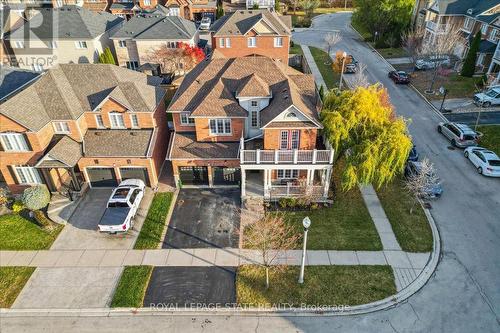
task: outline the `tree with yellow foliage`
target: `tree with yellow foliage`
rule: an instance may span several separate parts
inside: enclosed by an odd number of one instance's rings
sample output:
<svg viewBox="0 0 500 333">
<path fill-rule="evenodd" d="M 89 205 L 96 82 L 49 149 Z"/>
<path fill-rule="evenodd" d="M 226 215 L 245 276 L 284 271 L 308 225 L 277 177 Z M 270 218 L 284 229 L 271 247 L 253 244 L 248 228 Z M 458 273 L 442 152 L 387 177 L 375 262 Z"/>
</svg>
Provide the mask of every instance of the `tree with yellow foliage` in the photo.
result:
<svg viewBox="0 0 500 333">
<path fill-rule="evenodd" d="M 412 143 L 404 119 L 395 115 L 394 111 L 387 92 L 384 88 L 377 84 L 367 87 L 359 87 L 353 90 L 339 92 L 334 90 L 325 95 L 321 118 L 324 128 L 325 136 L 336 151 L 337 158 L 345 156 L 346 166 L 342 176 L 342 185 L 345 191 L 359 184 L 366 184 L 373 183 L 377 188 L 389 182 L 399 173 L 403 171 Z"/>
<path fill-rule="evenodd" d="M 350 56 L 346 56 L 344 59 L 343 53 L 345 52 L 341 51 L 337 51 L 335 57 L 334 61 L 332 63 L 332 70 L 338 73 L 342 72 L 342 68 L 343 68 L 352 62 L 352 58 Z"/>
</svg>

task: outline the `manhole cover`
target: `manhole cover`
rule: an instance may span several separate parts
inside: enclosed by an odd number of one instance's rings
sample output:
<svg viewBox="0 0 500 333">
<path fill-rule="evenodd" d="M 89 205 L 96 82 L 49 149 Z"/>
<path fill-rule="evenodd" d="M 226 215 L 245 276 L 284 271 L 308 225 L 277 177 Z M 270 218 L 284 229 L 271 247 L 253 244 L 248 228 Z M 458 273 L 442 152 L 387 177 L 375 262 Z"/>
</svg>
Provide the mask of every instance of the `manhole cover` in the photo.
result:
<svg viewBox="0 0 500 333">
<path fill-rule="evenodd" d="M 447 146 L 448 149 L 451 150 L 455 150 L 455 147 L 451 146 Z"/>
</svg>

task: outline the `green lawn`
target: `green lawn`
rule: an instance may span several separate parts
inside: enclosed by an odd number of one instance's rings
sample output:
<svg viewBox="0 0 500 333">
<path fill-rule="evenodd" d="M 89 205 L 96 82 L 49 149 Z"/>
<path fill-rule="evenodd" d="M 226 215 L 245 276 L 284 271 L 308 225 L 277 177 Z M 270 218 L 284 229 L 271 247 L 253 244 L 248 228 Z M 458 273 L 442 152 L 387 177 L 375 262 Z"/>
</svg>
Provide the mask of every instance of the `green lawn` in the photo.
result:
<svg viewBox="0 0 500 333">
<path fill-rule="evenodd" d="M 237 302 L 251 306 L 268 306 L 272 304 L 292 304 L 297 307 L 303 304 L 322 306 L 351 305 L 365 304 L 385 298 L 397 293 L 392 270 L 390 266 L 305 266 L 304 285 L 297 284 L 300 266 L 290 266 L 284 267 L 280 270 L 270 269 L 270 288 L 265 290 L 265 274 L 264 268 L 254 265 L 245 265 L 238 268 L 236 283 Z"/>
<path fill-rule="evenodd" d="M 410 194 L 404 188 L 404 179 L 398 178 L 391 183 L 377 190 L 376 191 L 398 241 L 403 250 L 409 252 L 432 252 L 433 242 L 432 232 L 428 221 L 419 203 L 414 203 L 412 215 L 410 209 L 414 200 Z"/>
<path fill-rule="evenodd" d="M 143 307 L 143 301 L 146 290 L 153 268 L 152 266 L 126 266 L 123 272 L 112 300 L 111 307 Z"/>
<path fill-rule="evenodd" d="M 35 267 L 0 267 L 0 308 L 10 308 L 28 280 L 35 269 Z"/>
<path fill-rule="evenodd" d="M 296 43 L 294 43 L 294 45 L 290 47 L 290 51 L 289 52 L 290 54 L 294 54 L 303 55 L 303 52 L 300 44 Z"/>
<path fill-rule="evenodd" d="M 325 82 L 328 88 L 331 89 L 338 86 L 340 78 L 340 74 L 333 71 L 331 64 L 332 61 L 326 52 L 318 48 L 312 47 L 310 46 L 309 48 L 319 70 L 322 75 Z"/>
<path fill-rule="evenodd" d="M 308 249 L 315 250 L 362 250 L 373 251 L 382 250 L 382 245 L 378 234 L 358 188 L 346 192 L 342 192 L 340 183 L 341 171 L 344 165 L 342 161 L 337 161 L 334 167 L 333 176 L 333 183 L 337 191 L 332 206 L 319 208 L 315 210 L 300 212 L 287 212 L 285 216 L 288 222 L 293 224 L 296 228 L 298 232 L 303 233 L 302 221 L 305 216 L 309 216 L 312 222 L 311 226 L 308 233 Z M 300 248 L 301 244 L 297 244 L 297 248 Z"/>
<path fill-rule="evenodd" d="M 335 13 L 340 11 L 344 11 L 345 10 L 342 6 L 342 8 L 330 8 L 327 7 L 323 8 L 318 8 L 314 10 L 313 17 L 323 14 Z M 286 15 L 291 15 L 292 19 L 292 26 L 295 27 L 297 26 L 297 21 L 298 21 L 300 17 L 305 17 L 305 12 L 303 11 L 298 10 L 294 12 L 293 10 L 289 10 Z M 347 10 L 352 10 L 352 8 L 347 8 Z"/>
<path fill-rule="evenodd" d="M 495 152 L 500 156 L 500 125 L 485 125 L 483 126 L 478 126 L 477 130 L 483 133 L 485 135 L 481 139 L 480 146 L 487 148 Z"/>
<path fill-rule="evenodd" d="M 54 229 L 50 231 L 43 229 L 30 220 L 16 214 L 8 214 L 0 216 L 0 250 L 37 250 L 48 249 L 54 241 L 62 229 L 63 225 L 57 225 Z"/>
<path fill-rule="evenodd" d="M 137 240 L 134 246 L 134 249 L 156 249 L 161 241 L 162 233 L 165 227 L 166 219 L 171 203 L 173 195 L 171 192 L 159 192 L 155 194 L 143 225 Z"/>
<path fill-rule="evenodd" d="M 402 48 L 401 47 L 397 48 L 389 48 L 377 49 L 378 52 L 385 58 L 396 58 L 407 57 L 408 55 L 406 51 Z"/>
<path fill-rule="evenodd" d="M 372 35 L 363 25 L 359 24 L 356 20 L 352 20 L 351 23 L 352 27 L 360 34 L 365 41 L 371 41 L 372 39 Z"/>
<path fill-rule="evenodd" d="M 465 98 L 469 97 L 472 98 L 475 93 L 480 89 L 479 84 L 483 78 L 475 77 L 470 78 L 461 76 L 456 73 L 453 73 L 448 76 L 437 75 L 434 86 L 435 94 L 426 94 L 425 92 L 430 86 L 431 80 L 432 82 L 433 70 L 428 71 L 420 71 L 412 73 L 412 84 L 429 99 L 442 99 L 442 95 L 437 92 L 441 86 L 445 87 L 448 91 L 447 98 Z"/>
</svg>

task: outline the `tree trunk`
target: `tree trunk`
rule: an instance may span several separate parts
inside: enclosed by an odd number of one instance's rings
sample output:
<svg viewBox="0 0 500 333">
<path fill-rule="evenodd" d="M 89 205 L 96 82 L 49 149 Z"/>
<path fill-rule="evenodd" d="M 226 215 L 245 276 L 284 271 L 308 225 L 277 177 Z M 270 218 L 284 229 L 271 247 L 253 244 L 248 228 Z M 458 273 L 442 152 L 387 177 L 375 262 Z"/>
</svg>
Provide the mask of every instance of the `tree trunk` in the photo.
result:
<svg viewBox="0 0 500 333">
<path fill-rule="evenodd" d="M 266 267 L 266 289 L 270 288 L 269 287 L 269 267 Z"/>
</svg>

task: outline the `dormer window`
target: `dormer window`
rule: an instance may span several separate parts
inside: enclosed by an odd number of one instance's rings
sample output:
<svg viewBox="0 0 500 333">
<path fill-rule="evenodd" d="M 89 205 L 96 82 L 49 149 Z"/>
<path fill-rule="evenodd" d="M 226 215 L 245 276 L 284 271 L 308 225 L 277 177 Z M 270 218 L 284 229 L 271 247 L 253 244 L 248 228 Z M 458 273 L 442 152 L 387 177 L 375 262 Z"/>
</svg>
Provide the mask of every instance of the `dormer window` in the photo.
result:
<svg viewBox="0 0 500 333">
<path fill-rule="evenodd" d="M 293 112 L 289 112 L 286 116 L 286 118 L 297 118 L 296 114 Z"/>
</svg>

